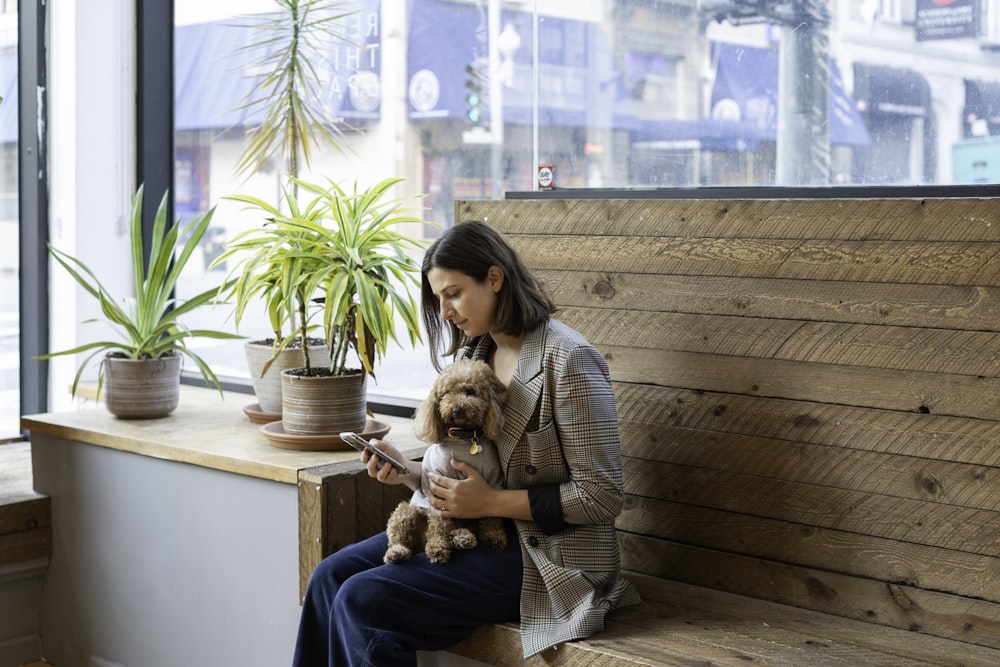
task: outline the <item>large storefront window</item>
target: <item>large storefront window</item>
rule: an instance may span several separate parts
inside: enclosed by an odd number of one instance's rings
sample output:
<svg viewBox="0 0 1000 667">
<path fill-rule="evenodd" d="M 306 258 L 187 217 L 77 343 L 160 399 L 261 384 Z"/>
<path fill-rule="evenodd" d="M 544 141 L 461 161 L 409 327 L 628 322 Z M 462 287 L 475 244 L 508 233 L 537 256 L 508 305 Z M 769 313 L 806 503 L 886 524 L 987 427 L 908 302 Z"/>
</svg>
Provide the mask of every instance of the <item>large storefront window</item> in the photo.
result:
<svg viewBox="0 0 1000 667">
<path fill-rule="evenodd" d="M 20 430 L 19 350 L 18 241 L 18 100 L 17 51 L 18 41 L 16 3 L 0 3 L 0 108 L 0 239 L 4 239 L 0 246 L 0 440 L 18 435 Z"/>
<path fill-rule="evenodd" d="M 504 197 L 506 192 L 538 190 L 540 165 L 551 166 L 555 189 L 746 188 L 949 185 L 1000 182 L 1000 61 L 992 48 L 993 19 L 977 15 L 987 3 L 956 0 L 957 16 L 975 18 L 975 26 L 946 20 L 940 8 L 925 13 L 925 3 L 789 2 L 618 0 L 560 0 L 505 2 L 498 0 L 350 0 L 341 31 L 313 63 L 324 81 L 317 100 L 341 134 L 344 151 L 326 149 L 313 156 L 307 178 L 370 184 L 390 174 L 406 178 L 401 194 L 425 194 L 426 216 L 439 224 L 409 231 L 430 240 L 454 221 L 455 200 Z M 244 142 L 260 119 L 240 106 L 253 91 L 255 70 L 243 45 L 252 39 L 240 15 L 274 11 L 274 2 L 208 3 L 198 0 L 176 0 L 176 159 L 175 192 L 178 215 L 193 215 L 218 204 L 214 230 L 204 248 L 204 269 L 226 240 L 252 222 L 224 196 L 243 191 L 277 199 L 283 175 L 277 162 L 244 179 L 234 171 Z M 374 392 L 421 399 L 432 374 L 425 350 L 397 349 L 384 362 Z M 234 345 L 201 350 L 220 373 L 245 378 L 245 365 Z M 252 337 L 265 333 L 262 320 L 244 320 L 241 333 Z M 224 320 L 229 314 L 221 308 L 208 316 Z"/>
</svg>

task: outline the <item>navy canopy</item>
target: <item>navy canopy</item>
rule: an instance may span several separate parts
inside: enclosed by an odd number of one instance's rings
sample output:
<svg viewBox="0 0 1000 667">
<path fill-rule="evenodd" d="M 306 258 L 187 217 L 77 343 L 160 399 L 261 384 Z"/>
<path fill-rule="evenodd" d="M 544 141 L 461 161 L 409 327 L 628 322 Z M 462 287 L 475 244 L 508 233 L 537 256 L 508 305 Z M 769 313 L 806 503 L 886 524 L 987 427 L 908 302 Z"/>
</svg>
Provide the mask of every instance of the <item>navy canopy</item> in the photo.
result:
<svg viewBox="0 0 1000 667">
<path fill-rule="evenodd" d="M 613 49 L 598 23 L 545 16 L 538 20 L 539 124 L 582 127 L 631 128 L 636 126 L 631 100 L 625 90 L 623 78 L 615 65 Z M 411 119 L 464 118 L 466 110 L 466 66 L 472 64 L 487 72 L 489 27 L 486 6 L 434 0 L 414 0 L 411 13 L 408 53 L 409 115 Z M 529 12 L 502 10 L 499 41 L 518 44 L 512 58 L 502 58 L 499 76 L 504 77 L 503 110 L 505 123 L 528 124 L 533 121 L 533 17 Z M 483 90 L 488 96 L 489 82 L 484 80 Z"/>
<path fill-rule="evenodd" d="M 261 79 L 259 62 L 266 52 L 246 49 L 245 45 L 258 43 L 272 36 L 246 24 L 247 18 L 178 26 L 175 32 L 175 126 L 177 130 L 218 129 L 259 124 L 264 113 L 260 105 L 244 108 Z M 347 18 L 345 40 L 332 37 L 312 64 L 323 83 L 319 98 L 326 116 L 349 121 L 378 120 L 380 111 L 381 91 L 381 22 L 379 0 L 356 0 L 359 9 Z"/>
<path fill-rule="evenodd" d="M 712 117 L 744 121 L 757 127 L 764 137 L 775 140 L 777 133 L 778 53 L 772 50 L 717 42 L 714 46 L 717 65 L 715 82 L 711 99 Z M 871 138 L 852 99 L 845 90 L 840 72 L 835 61 L 830 61 L 829 117 L 829 138 L 832 145 L 867 146 L 871 144 Z"/>
<path fill-rule="evenodd" d="M 633 148 L 641 150 L 703 150 L 725 152 L 734 152 L 757 151 L 762 140 L 774 140 L 754 124 L 745 121 L 701 118 L 682 120 L 649 120 L 641 122 L 639 129 L 633 133 Z"/>
</svg>

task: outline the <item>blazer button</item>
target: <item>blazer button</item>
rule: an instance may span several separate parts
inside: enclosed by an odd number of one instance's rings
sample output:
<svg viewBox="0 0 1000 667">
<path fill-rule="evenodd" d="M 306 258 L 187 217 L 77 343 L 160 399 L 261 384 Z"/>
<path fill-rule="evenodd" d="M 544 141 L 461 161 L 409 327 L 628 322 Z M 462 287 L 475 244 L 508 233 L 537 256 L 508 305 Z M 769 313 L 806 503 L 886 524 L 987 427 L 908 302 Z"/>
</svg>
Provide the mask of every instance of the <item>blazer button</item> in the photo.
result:
<svg viewBox="0 0 1000 667">
<path fill-rule="evenodd" d="M 537 468 L 534 466 L 529 464 L 526 468 L 526 472 L 530 475 L 533 475 L 537 473 Z"/>
<path fill-rule="evenodd" d="M 538 537 L 532 536 L 528 538 L 528 542 L 529 546 L 534 547 L 538 547 L 539 543 Z"/>
</svg>

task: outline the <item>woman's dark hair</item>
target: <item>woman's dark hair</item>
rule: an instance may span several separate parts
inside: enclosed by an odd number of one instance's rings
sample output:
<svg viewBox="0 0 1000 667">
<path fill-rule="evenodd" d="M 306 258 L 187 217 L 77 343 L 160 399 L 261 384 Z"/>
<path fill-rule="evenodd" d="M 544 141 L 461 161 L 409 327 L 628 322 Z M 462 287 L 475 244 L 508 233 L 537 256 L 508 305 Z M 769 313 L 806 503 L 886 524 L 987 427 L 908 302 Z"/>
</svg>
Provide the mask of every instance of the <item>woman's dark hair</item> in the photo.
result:
<svg viewBox="0 0 1000 667">
<path fill-rule="evenodd" d="M 426 251 L 422 265 L 422 285 L 421 314 L 428 337 L 432 360 L 436 368 L 440 370 L 440 356 L 452 357 L 460 348 L 473 342 L 451 322 L 446 322 L 451 341 L 443 341 L 446 324 L 440 317 L 438 302 L 427 279 L 428 272 L 433 268 L 458 271 L 469 276 L 479 283 L 486 282 L 490 266 L 499 266 L 504 274 L 504 281 L 498 293 L 498 308 L 496 318 L 496 331 L 515 336 L 522 335 L 547 319 L 555 310 L 555 306 L 513 249 L 499 232 L 481 221 L 464 221 L 448 229 Z"/>
</svg>

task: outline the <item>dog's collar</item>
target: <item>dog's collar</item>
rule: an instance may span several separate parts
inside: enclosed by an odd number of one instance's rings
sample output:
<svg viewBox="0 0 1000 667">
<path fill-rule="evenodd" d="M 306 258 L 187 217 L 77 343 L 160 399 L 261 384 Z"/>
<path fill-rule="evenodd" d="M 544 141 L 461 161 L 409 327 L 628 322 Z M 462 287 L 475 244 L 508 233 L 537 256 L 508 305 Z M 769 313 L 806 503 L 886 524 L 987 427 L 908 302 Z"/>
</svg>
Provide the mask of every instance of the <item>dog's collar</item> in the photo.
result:
<svg viewBox="0 0 1000 667">
<path fill-rule="evenodd" d="M 447 434 L 449 438 L 465 440 L 470 442 L 469 454 L 474 455 L 479 453 L 482 449 L 479 444 L 480 437 L 484 437 L 483 432 L 478 429 L 463 429 L 456 426 L 448 428 Z"/>
<path fill-rule="evenodd" d="M 468 440 L 477 440 L 485 435 L 483 433 L 480 429 L 463 429 L 457 426 L 453 426 L 447 428 L 447 436 L 450 438 Z"/>
</svg>

